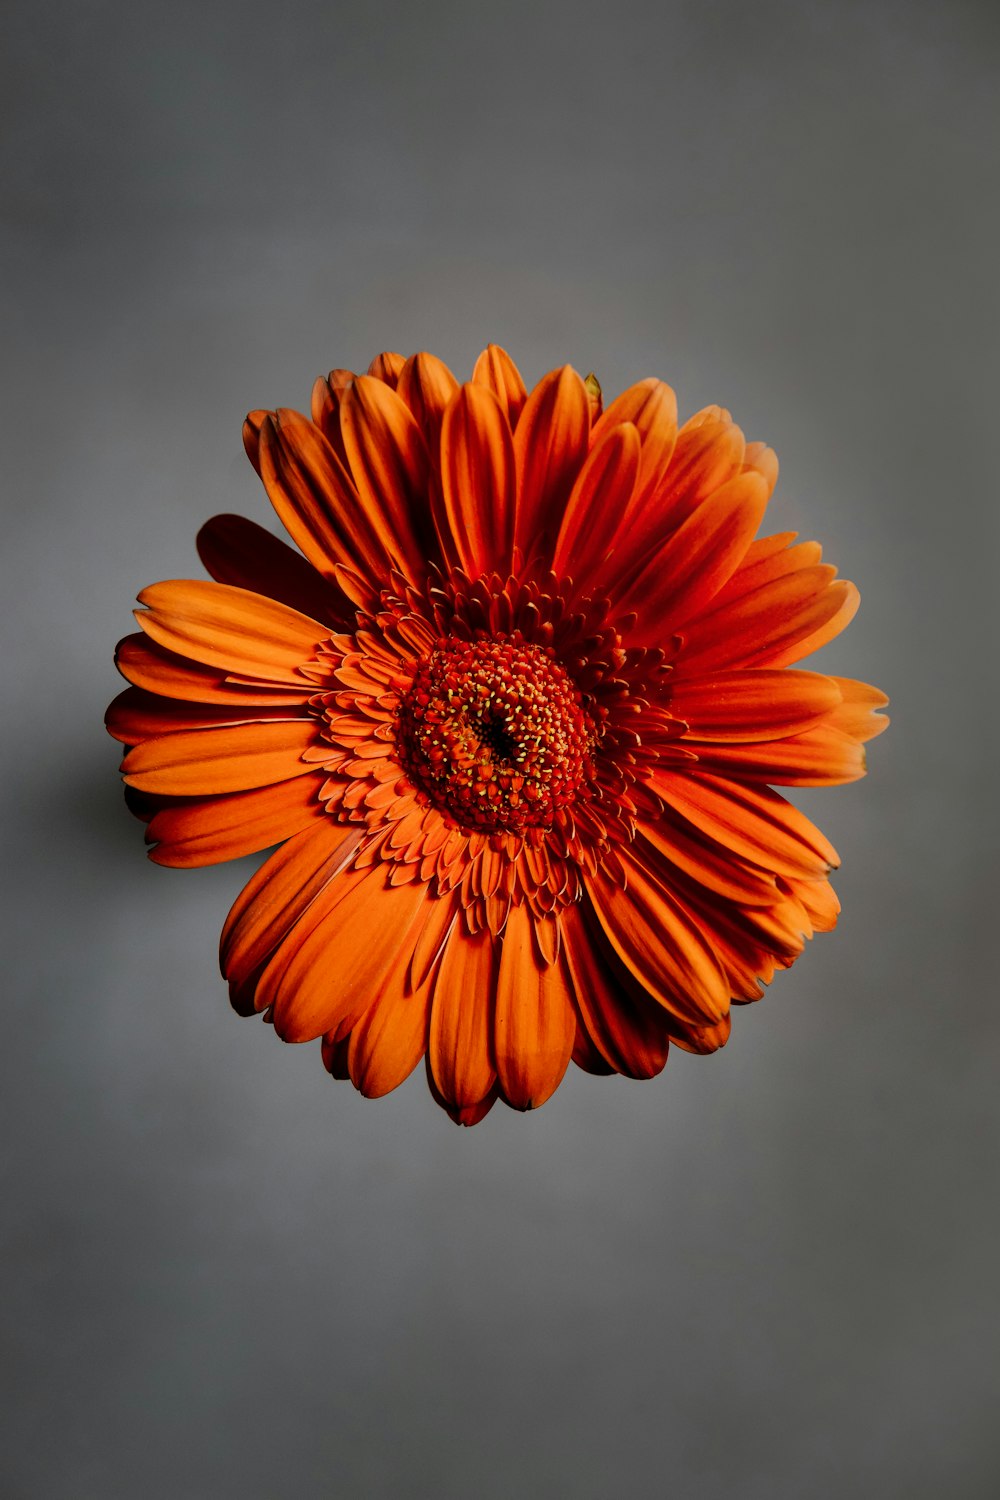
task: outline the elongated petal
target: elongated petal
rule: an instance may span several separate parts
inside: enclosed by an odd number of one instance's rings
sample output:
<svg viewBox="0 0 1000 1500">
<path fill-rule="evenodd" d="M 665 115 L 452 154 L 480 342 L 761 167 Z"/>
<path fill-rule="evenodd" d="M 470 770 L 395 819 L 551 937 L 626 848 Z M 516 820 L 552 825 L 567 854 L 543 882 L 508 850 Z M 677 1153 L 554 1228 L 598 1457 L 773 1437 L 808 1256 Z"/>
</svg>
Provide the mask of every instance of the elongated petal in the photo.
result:
<svg viewBox="0 0 1000 1500">
<path fill-rule="evenodd" d="M 326 627 L 281 603 L 243 589 L 203 580 L 179 580 L 155 584 L 138 594 L 144 610 L 135 612 L 140 627 L 156 642 L 167 649 L 205 665 L 283 685 L 296 686 L 302 681 L 296 669 L 315 657 L 318 647 L 331 634 Z"/>
<path fill-rule="evenodd" d="M 717 775 L 758 783 L 803 786 L 837 785 L 856 781 L 865 774 L 865 754 L 860 742 L 836 728 L 824 723 L 803 733 L 765 743 L 702 743 L 696 739 L 685 739 L 685 746 L 694 750 L 698 757 L 699 768 Z"/>
<path fill-rule="evenodd" d="M 766 486 L 756 473 L 740 474 L 711 494 L 652 556 L 637 577 L 616 602 L 623 612 L 638 611 L 637 641 L 659 644 L 666 631 L 675 629 L 706 606 L 740 563 L 761 521 L 767 501 Z"/>
<path fill-rule="evenodd" d="M 671 691 L 671 713 L 688 722 L 691 739 L 734 741 L 766 740 L 799 733 L 821 720 L 841 703 L 841 693 L 834 680 L 812 672 L 767 670 L 751 671 L 716 672 L 677 680 Z"/>
<path fill-rule="evenodd" d="M 240 791 L 315 772 L 315 767 L 301 760 L 302 753 L 313 744 L 317 733 L 314 720 L 266 722 L 180 732 L 145 741 L 131 749 L 121 765 L 126 781 L 139 790 L 174 795 L 200 795 Z"/>
<path fill-rule="evenodd" d="M 337 452 L 318 427 L 296 412 L 283 408 L 265 420 L 260 433 L 261 476 L 274 509 L 290 535 L 316 569 L 332 580 L 338 567 L 346 567 L 365 576 L 382 570 L 391 554 L 392 540 L 380 515 L 369 510 Z M 353 385 L 345 389 L 344 398 L 354 389 Z M 379 389 L 385 389 L 380 382 L 370 381 Z"/>
<path fill-rule="evenodd" d="M 237 515 L 217 515 L 202 527 L 197 538 L 197 549 L 204 565 L 215 581 L 267 596 L 311 617 L 341 629 L 353 619 L 353 613 L 339 588 L 319 574 L 314 567 L 282 541 L 252 521 Z"/>
<path fill-rule="evenodd" d="M 427 353 L 417 353 L 407 361 L 399 377 L 398 393 L 411 412 L 425 439 L 432 462 L 437 456 L 441 425 L 446 407 L 458 389 L 458 382 L 449 368 L 439 359 Z"/>
<path fill-rule="evenodd" d="M 276 1033 L 287 1041 L 308 1041 L 331 1031 L 342 1035 L 353 1028 L 379 995 L 383 984 L 412 946 L 412 930 L 428 897 L 426 887 L 418 882 L 394 885 L 387 881 L 385 867 L 378 863 L 371 869 L 348 869 L 339 874 L 329 888 L 333 901 L 312 927 L 307 916 L 302 934 L 285 943 L 268 965 L 260 980 L 259 997 L 272 1007 Z"/>
<path fill-rule="evenodd" d="M 287 840 L 321 819 L 331 821 L 311 784 L 297 778 L 268 786 L 212 798 L 182 799 L 161 808 L 150 821 L 147 838 L 159 846 L 150 851 L 150 859 L 161 865 L 180 868 L 208 865 L 243 857 Z"/>
<path fill-rule="evenodd" d="M 613 428 L 623 423 L 635 426 L 641 442 L 641 465 L 628 519 L 641 517 L 650 495 L 659 489 L 668 474 L 677 437 L 677 403 L 674 391 L 663 380 L 647 379 L 632 386 L 613 401 L 594 428 L 592 442 L 594 446 Z"/>
<path fill-rule="evenodd" d="M 606 953 L 606 940 L 600 932 L 590 932 L 580 906 L 572 906 L 560 913 L 564 953 L 574 998 L 589 1037 L 607 1064 L 616 1072 L 634 1079 L 651 1078 L 663 1070 L 669 1050 L 668 1030 L 663 1009 L 631 980 L 631 972 L 619 963 L 614 969 Z"/>
<path fill-rule="evenodd" d="M 493 940 L 487 931 L 470 936 L 457 926 L 446 944 L 435 982 L 429 1031 L 428 1058 L 433 1079 L 444 1101 L 457 1107 L 476 1106 L 490 1094 L 496 1075 L 492 1055 L 492 1040 L 497 964 Z"/>
<path fill-rule="evenodd" d="M 628 880 L 626 896 L 602 871 L 585 879 L 590 905 L 612 948 L 645 990 L 678 1019 L 696 1026 L 716 1023 L 728 1010 L 729 990 L 717 957 L 702 929 L 665 885 L 651 877 L 641 861 L 626 849 L 620 854 Z"/>
<path fill-rule="evenodd" d="M 279 720 L 302 720 L 306 714 L 300 706 L 280 699 L 273 704 L 264 706 L 247 706 L 237 703 L 201 704 L 167 698 L 133 687 L 120 693 L 109 707 L 105 717 L 106 726 L 113 737 L 130 746 L 149 738 L 159 737 L 176 731 Z"/>
<path fill-rule="evenodd" d="M 388 557 L 400 565 L 414 579 L 422 577 L 428 562 L 437 556 L 428 502 L 429 458 L 422 434 L 405 402 L 386 384 L 369 376 L 359 377 L 346 392 L 341 407 L 341 427 L 355 485 L 372 528 L 376 531 Z"/>
<path fill-rule="evenodd" d="M 227 705 L 285 706 L 305 703 L 315 692 L 315 683 L 304 684 L 298 689 L 267 683 L 256 686 L 228 683 L 220 669 L 201 665 L 159 646 L 142 633 L 135 633 L 121 640 L 116 650 L 115 663 L 122 675 L 136 686 L 149 692 L 194 703 L 215 703 Z"/>
<path fill-rule="evenodd" d="M 415 994 L 406 994 L 402 980 L 405 969 L 405 954 L 400 954 L 395 968 L 382 982 L 381 994 L 351 1030 L 347 1054 L 347 1071 L 354 1085 L 366 1098 L 382 1097 L 398 1087 L 413 1071 L 426 1051 L 430 1001 L 430 985 Z"/>
<path fill-rule="evenodd" d="M 513 436 L 518 480 L 515 543 L 527 557 L 536 549 L 540 534 L 547 531 L 554 540 L 571 490 L 588 451 L 590 420 L 588 394 L 578 374 L 568 366 L 545 375 L 529 396 Z"/>
<path fill-rule="evenodd" d="M 713 602 L 710 608 L 684 626 L 685 642 L 675 670 L 685 676 L 724 668 L 775 667 L 794 664 L 814 648 L 811 641 L 832 639 L 848 622 L 858 603 L 857 591 L 851 583 L 832 579 L 832 568 L 815 565 L 784 575 L 723 603 Z"/>
<path fill-rule="evenodd" d="M 623 519 L 628 509 L 640 469 L 641 445 L 638 430 L 630 422 L 606 428 L 595 442 L 574 483 L 556 537 L 552 567 L 557 576 L 575 576 L 587 589 L 607 573 L 607 561 L 613 552 Z"/>
<path fill-rule="evenodd" d="M 505 350 L 491 343 L 478 357 L 472 375 L 473 381 L 491 390 L 497 398 L 508 419 L 512 432 L 516 427 L 527 398 L 526 387 L 517 367 Z"/>
<path fill-rule="evenodd" d="M 659 878 L 669 884 L 678 870 L 727 902 L 750 906 L 774 904 L 778 898 L 776 876 L 738 857 L 728 848 L 723 848 L 710 838 L 702 837 L 692 823 L 667 807 L 662 817 L 653 822 L 640 823 L 636 847 L 637 851 Z"/>
<path fill-rule="evenodd" d="M 362 830 L 336 823 L 326 814 L 323 819 L 279 848 L 254 874 L 233 905 L 222 932 L 220 947 L 220 970 L 234 987 L 243 987 L 258 968 L 270 956 L 355 853 L 362 838 Z"/>
<path fill-rule="evenodd" d="M 515 1108 L 523 1110 L 539 1107 L 556 1090 L 568 1066 L 573 1047 L 576 1023 L 560 964 L 543 962 L 533 938 L 534 917 L 526 905 L 512 908 L 503 935 L 498 981 L 494 1034 L 497 1075 L 505 1100 Z"/>
<path fill-rule="evenodd" d="M 340 428 L 340 407 L 344 393 L 355 377 L 352 371 L 341 367 L 330 371 L 327 377 L 318 379 L 314 384 L 311 400 L 311 410 L 312 420 L 330 444 L 340 464 L 347 470 L 348 462 Z"/>
<path fill-rule="evenodd" d="M 749 862 L 783 875 L 818 879 L 839 863 L 837 852 L 806 817 L 777 794 L 761 789 L 739 786 L 714 776 L 657 771 L 652 779 L 657 793 L 699 832 Z"/>
<path fill-rule="evenodd" d="M 445 412 L 441 432 L 441 487 L 447 531 L 457 549 L 459 562 L 471 578 L 495 570 L 505 573 L 509 567 L 512 554 L 516 484 L 513 443 L 507 420 L 496 398 L 485 387 L 471 383 L 461 386 Z"/>
</svg>

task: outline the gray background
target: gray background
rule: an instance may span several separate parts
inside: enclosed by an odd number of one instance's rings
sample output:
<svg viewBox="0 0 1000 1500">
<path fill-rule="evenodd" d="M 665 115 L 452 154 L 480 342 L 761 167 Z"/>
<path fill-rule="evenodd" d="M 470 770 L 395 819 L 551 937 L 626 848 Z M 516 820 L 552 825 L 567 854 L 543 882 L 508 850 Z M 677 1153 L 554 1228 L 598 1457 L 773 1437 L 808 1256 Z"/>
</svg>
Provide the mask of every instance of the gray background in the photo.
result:
<svg viewBox="0 0 1000 1500">
<path fill-rule="evenodd" d="M 625 1496 L 992 1497 L 1000 1492 L 997 1386 L 996 712 L 998 12 L 988 4 L 298 4 L 77 3 L 5 6 L 3 78 L 5 635 L 3 1185 L 4 1497 Z M 306 404 L 313 376 L 336 364 L 362 368 L 379 348 L 435 350 L 463 373 L 489 338 L 508 346 L 531 379 L 567 359 L 614 391 L 648 373 L 671 379 L 686 413 L 717 399 L 781 454 L 772 523 L 818 535 L 865 601 L 855 626 L 821 660 L 891 692 L 895 728 L 873 747 L 866 783 L 801 799 L 842 851 L 842 923 L 736 1022 L 731 1046 L 710 1060 L 676 1054 L 653 1084 L 571 1076 L 544 1110 L 460 1132 L 429 1102 L 422 1073 L 379 1104 L 327 1080 L 316 1048 L 282 1048 L 265 1027 L 232 1016 L 214 966 L 218 928 L 254 862 L 188 873 L 152 867 L 122 801 L 100 714 L 118 685 L 110 655 L 144 583 L 198 572 L 192 539 L 203 517 L 231 508 L 268 522 L 268 505 L 239 447 L 247 407 Z"/>
</svg>

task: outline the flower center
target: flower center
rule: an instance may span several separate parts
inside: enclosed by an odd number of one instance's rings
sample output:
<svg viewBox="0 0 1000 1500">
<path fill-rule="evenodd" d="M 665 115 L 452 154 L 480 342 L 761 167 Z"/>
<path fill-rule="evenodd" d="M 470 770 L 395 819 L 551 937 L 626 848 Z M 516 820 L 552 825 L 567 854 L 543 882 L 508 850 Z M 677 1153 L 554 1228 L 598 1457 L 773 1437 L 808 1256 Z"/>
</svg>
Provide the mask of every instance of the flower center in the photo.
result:
<svg viewBox="0 0 1000 1500">
<path fill-rule="evenodd" d="M 400 707 L 397 743 L 410 778 L 452 822 L 466 829 L 513 832 L 551 825 L 558 810 L 572 802 L 588 773 L 591 731 L 581 705 L 581 695 L 561 665 L 545 649 L 524 643 L 518 634 L 473 641 L 444 637 L 420 664 Z"/>
</svg>

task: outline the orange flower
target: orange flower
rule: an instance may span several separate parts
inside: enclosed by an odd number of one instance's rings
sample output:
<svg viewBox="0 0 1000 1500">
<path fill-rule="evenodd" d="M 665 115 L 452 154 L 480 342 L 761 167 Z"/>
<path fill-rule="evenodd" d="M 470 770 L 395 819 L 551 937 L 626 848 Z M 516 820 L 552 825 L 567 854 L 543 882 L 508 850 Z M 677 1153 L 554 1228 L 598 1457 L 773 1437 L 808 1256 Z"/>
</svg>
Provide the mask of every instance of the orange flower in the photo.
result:
<svg viewBox="0 0 1000 1500">
<path fill-rule="evenodd" d="M 648 1078 L 662 1070 L 671 1040 L 695 1053 L 716 1050 L 730 1035 L 730 1003 L 757 999 L 777 968 L 789 967 L 814 931 L 833 928 L 839 907 L 827 877 L 838 856 L 822 834 L 768 785 L 816 786 L 852 781 L 865 773 L 862 743 L 883 729 L 884 694 L 859 682 L 788 668 L 838 634 L 856 612 L 858 592 L 791 532 L 754 539 L 778 473 L 772 450 L 746 440 L 724 409 L 707 407 L 678 429 L 674 392 L 655 378 L 633 385 L 602 412 L 599 386 L 567 367 L 548 374 L 529 395 L 509 356 L 491 345 L 463 386 L 435 356 L 381 354 L 363 377 L 338 369 L 314 388 L 311 421 L 290 410 L 251 413 L 243 439 L 279 517 L 304 557 L 250 521 L 226 514 L 207 523 L 197 542 L 211 581 L 165 581 L 140 593 L 139 633 L 121 642 L 116 662 L 131 684 L 109 708 L 109 731 L 130 748 L 122 765 L 130 806 L 147 821 L 152 860 L 175 867 L 209 864 L 279 845 L 245 887 L 224 925 L 220 959 L 239 1013 L 262 1012 L 286 1042 L 322 1038 L 325 1065 L 370 1097 L 393 1090 L 426 1054 L 431 1092 L 457 1122 L 474 1124 L 500 1099 L 519 1110 L 540 1106 L 556 1089 L 571 1058 L 586 1071 Z"/>
</svg>

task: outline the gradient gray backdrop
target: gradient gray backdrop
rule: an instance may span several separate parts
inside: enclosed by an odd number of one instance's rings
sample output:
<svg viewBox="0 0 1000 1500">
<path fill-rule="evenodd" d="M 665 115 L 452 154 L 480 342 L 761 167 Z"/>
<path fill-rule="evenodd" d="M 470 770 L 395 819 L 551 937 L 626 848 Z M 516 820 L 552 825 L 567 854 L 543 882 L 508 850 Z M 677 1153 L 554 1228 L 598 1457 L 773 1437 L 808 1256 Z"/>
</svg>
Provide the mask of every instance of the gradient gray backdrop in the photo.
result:
<svg viewBox="0 0 1000 1500">
<path fill-rule="evenodd" d="M 3 1395 L 4 1497 L 284 1500 L 288 1497 L 658 1497 L 990 1499 L 1000 1493 L 997 1405 L 997 1045 L 995 812 L 998 306 L 998 12 L 989 4 L 458 4 L 37 4 L 5 6 L 3 102 L 6 720 Z M 314 375 L 391 350 L 432 349 L 463 373 L 487 339 L 507 345 L 531 380 L 559 362 L 597 370 L 608 393 L 651 373 L 675 383 L 684 413 L 718 400 L 781 454 L 772 525 L 817 535 L 864 596 L 859 620 L 821 661 L 887 688 L 896 716 L 861 785 L 801 797 L 843 853 L 841 924 L 736 1020 L 730 1047 L 709 1060 L 677 1053 L 652 1084 L 571 1076 L 544 1110 L 459 1132 L 430 1101 L 422 1074 L 378 1104 L 328 1080 L 316 1047 L 293 1049 L 230 1012 L 215 961 L 221 920 L 255 862 L 184 873 L 152 867 L 122 800 L 101 712 L 119 685 L 110 661 L 137 589 L 157 579 L 196 574 L 195 529 L 220 509 L 270 516 L 239 439 L 248 407 L 306 404 Z"/>
</svg>

